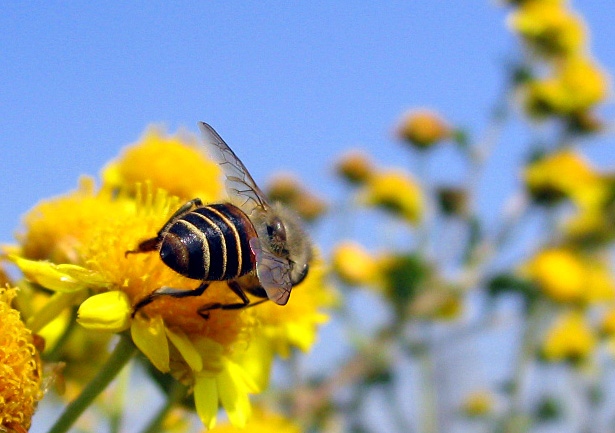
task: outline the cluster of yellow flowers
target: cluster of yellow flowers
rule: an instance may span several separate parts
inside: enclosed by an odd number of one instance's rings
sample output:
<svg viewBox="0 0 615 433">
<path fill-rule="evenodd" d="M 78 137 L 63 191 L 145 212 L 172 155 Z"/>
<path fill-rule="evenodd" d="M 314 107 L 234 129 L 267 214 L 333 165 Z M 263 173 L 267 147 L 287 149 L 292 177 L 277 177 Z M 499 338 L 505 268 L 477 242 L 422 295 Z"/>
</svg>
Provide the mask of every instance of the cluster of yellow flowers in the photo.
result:
<svg viewBox="0 0 615 433">
<path fill-rule="evenodd" d="M 287 356 L 292 348 L 308 350 L 314 343 L 319 325 L 328 319 L 322 309 L 332 304 L 333 296 L 324 279 L 324 267 L 318 258 L 312 266 L 305 281 L 294 289 L 287 306 L 283 307 L 267 303 L 251 308 L 231 310 L 212 310 L 207 319 L 198 314 L 199 307 L 211 303 L 227 304 L 237 302 L 225 282 L 213 282 L 201 296 L 181 298 L 162 296 L 133 315 L 133 306 L 150 293 L 164 286 L 179 289 L 195 289 L 200 282 L 186 278 L 167 267 L 156 253 L 125 255 L 126 251 L 135 249 L 139 242 L 154 236 L 183 202 L 198 197 L 205 202 L 225 202 L 220 168 L 208 158 L 191 137 L 169 137 L 154 129 L 148 131 L 140 142 L 129 147 L 103 170 L 101 187 L 96 188 L 92 179 L 84 178 L 76 191 L 38 203 L 24 218 L 24 230 L 19 236 L 19 245 L 10 249 L 9 258 L 20 268 L 27 280 L 53 292 L 42 307 L 33 312 L 29 322 L 43 335 L 60 334 L 66 330 L 69 320 L 59 319 L 71 305 L 79 305 L 77 322 L 83 327 L 104 334 L 128 332 L 134 343 L 160 372 L 172 374 L 178 381 L 192 388 L 197 413 L 208 428 L 215 427 L 219 404 L 224 408 L 232 424 L 241 428 L 247 423 L 251 412 L 249 396 L 266 389 L 274 355 Z M 90 353 L 104 353 L 108 339 L 102 338 L 97 348 L 90 347 Z"/>
<path fill-rule="evenodd" d="M 403 170 L 395 169 L 379 169 L 374 167 L 368 157 L 359 153 L 351 152 L 341 157 L 336 166 L 338 174 L 352 185 L 358 188 L 356 197 L 361 204 L 382 209 L 403 220 L 415 225 L 420 223 L 423 214 L 424 198 L 420 185 L 410 174 Z"/>
<path fill-rule="evenodd" d="M 550 361 L 567 361 L 578 363 L 588 360 L 599 341 L 597 327 L 602 327 L 602 335 L 610 335 L 608 315 L 600 326 L 590 323 L 591 310 L 594 306 L 602 308 L 615 302 L 615 281 L 612 274 L 608 246 L 613 237 L 613 228 L 610 222 L 613 218 L 613 174 L 597 172 L 581 154 L 572 150 L 563 150 L 541 157 L 527 166 L 524 172 L 526 186 L 536 203 L 552 206 L 567 201 L 575 205 L 577 212 L 559 228 L 562 232 L 557 244 L 539 251 L 521 267 L 521 274 L 532 283 L 539 294 L 563 309 L 544 337 L 543 358 Z"/>
<path fill-rule="evenodd" d="M 439 275 L 438 270 L 421 255 L 406 251 L 402 252 L 388 251 L 378 254 L 372 253 L 355 241 L 342 240 L 334 249 L 332 257 L 332 266 L 339 280 L 349 286 L 368 287 L 380 294 L 393 306 L 402 320 L 407 317 L 437 319 L 449 319 L 457 317 L 461 310 L 461 297 L 456 288 Z M 356 203 L 365 207 L 380 209 L 398 218 L 418 233 L 424 223 L 428 198 L 419 182 L 406 171 L 398 169 L 379 169 L 366 154 L 358 151 L 352 151 L 342 156 L 336 164 L 337 174 L 354 188 Z M 420 150 L 419 158 L 427 157 L 426 152 L 436 144 L 452 137 L 452 128 L 434 110 L 418 109 L 406 112 L 397 128 L 397 138 Z M 449 210 L 463 208 L 463 198 L 458 194 L 448 191 L 443 194 Z"/>
<path fill-rule="evenodd" d="M 587 30 L 582 20 L 565 1 L 541 0 L 516 1 L 516 9 L 509 15 L 508 24 L 521 38 L 532 54 L 545 63 L 548 71 L 548 76 L 531 78 L 524 82 L 522 87 L 528 112 L 535 117 L 557 116 L 568 119 L 570 125 L 580 131 L 591 131 L 599 126 L 591 111 L 597 105 L 605 100 L 609 92 L 609 78 L 589 55 Z"/>
</svg>

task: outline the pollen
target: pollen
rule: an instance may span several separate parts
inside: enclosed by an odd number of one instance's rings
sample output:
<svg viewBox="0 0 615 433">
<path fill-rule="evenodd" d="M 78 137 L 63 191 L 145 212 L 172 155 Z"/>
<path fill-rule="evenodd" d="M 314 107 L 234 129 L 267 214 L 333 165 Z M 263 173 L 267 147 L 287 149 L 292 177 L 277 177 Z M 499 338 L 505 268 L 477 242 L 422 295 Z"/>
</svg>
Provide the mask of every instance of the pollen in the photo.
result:
<svg viewBox="0 0 615 433">
<path fill-rule="evenodd" d="M 16 293 L 15 289 L 0 288 L 0 427 L 0 431 L 21 429 L 27 431 L 38 401 L 42 398 L 41 383 L 41 368 L 39 356 L 33 344 L 33 336 L 20 319 L 19 312 L 11 308 L 10 304 Z"/>
</svg>

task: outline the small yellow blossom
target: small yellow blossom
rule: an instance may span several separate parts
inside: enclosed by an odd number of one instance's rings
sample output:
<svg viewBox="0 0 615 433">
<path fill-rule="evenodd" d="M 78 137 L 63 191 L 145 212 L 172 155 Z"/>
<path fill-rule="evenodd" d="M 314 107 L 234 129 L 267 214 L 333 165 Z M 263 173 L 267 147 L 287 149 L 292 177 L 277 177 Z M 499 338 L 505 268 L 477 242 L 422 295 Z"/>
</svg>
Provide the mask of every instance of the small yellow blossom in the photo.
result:
<svg viewBox="0 0 615 433">
<path fill-rule="evenodd" d="M 235 426 L 227 424 L 219 426 L 211 430 L 211 433 L 239 433 L 243 432 L 256 433 L 268 433 L 272 432 L 281 433 L 301 433 L 301 428 L 295 423 L 280 415 L 258 410 L 246 425 L 244 429 L 240 429 Z"/>
<path fill-rule="evenodd" d="M 434 282 L 432 287 L 427 282 L 428 289 L 422 288 L 415 295 L 408 306 L 408 314 L 413 317 L 424 319 L 432 319 L 444 321 L 450 321 L 458 318 L 463 311 L 463 304 L 461 296 L 448 288 Z"/>
<path fill-rule="evenodd" d="M 488 415 L 493 411 L 495 403 L 493 395 L 489 391 L 483 390 L 478 390 L 470 393 L 464 398 L 462 405 L 462 410 L 465 415 L 472 417 L 480 417 Z"/>
<path fill-rule="evenodd" d="M 546 360 L 551 362 L 568 361 L 576 363 L 587 359 L 591 354 L 597 343 L 596 337 L 594 332 L 586 322 L 585 318 L 579 312 L 569 312 L 561 315 L 547 333 L 543 345 L 543 355 Z"/>
<path fill-rule="evenodd" d="M 41 381 L 41 368 L 39 356 L 33 344 L 33 336 L 20 319 L 19 312 L 10 307 L 15 294 L 16 289 L 0 288 L 0 431 L 27 431 L 30 425 L 32 415 L 36 409 L 37 402 L 42 398 Z"/>
<path fill-rule="evenodd" d="M 325 268 L 321 260 L 317 259 L 310 267 L 310 271 L 304 281 L 293 289 L 288 303 L 282 308 L 274 303 L 268 302 L 258 307 L 254 307 L 256 318 L 264 329 L 264 333 L 273 345 L 275 352 L 286 358 L 289 354 L 291 347 L 296 347 L 303 351 L 309 351 L 316 339 L 318 327 L 328 320 L 328 315 L 322 310 L 333 305 L 336 301 L 334 294 L 325 281 Z"/>
<path fill-rule="evenodd" d="M 288 204 L 296 201 L 303 187 L 295 175 L 288 173 L 279 173 L 270 179 L 266 187 L 266 190 L 268 198 L 273 201 L 278 201 L 285 204 Z"/>
<path fill-rule="evenodd" d="M 150 128 L 139 142 L 124 149 L 121 156 L 107 165 L 104 170 L 102 175 L 105 186 L 134 192 L 136 183 L 150 182 L 154 189 L 161 188 L 185 202 L 198 196 L 205 203 L 217 200 L 222 193 L 222 186 L 220 181 L 221 171 L 219 167 L 205 155 L 194 137 L 166 136 L 158 129 Z"/>
<path fill-rule="evenodd" d="M 350 183 L 359 185 L 365 183 L 375 170 L 372 162 L 368 156 L 362 152 L 358 151 L 351 151 L 341 156 L 337 163 L 335 168 L 338 175 L 339 175 Z"/>
<path fill-rule="evenodd" d="M 582 155 L 571 150 L 565 150 L 544 157 L 533 162 L 525 168 L 523 175 L 527 189 L 538 201 L 550 203 L 565 198 L 572 199 L 577 205 L 588 206 L 603 201 L 605 196 L 608 192 L 602 176 L 590 164 Z"/>
<path fill-rule="evenodd" d="M 542 251 L 538 254 L 525 265 L 524 269 L 525 275 L 537 283 L 541 290 L 548 296 L 555 300 L 562 302 L 578 302 L 584 295 L 585 270 L 583 265 L 573 253 L 565 250 L 555 249 Z"/>
<path fill-rule="evenodd" d="M 353 285 L 371 284 L 376 280 L 379 272 L 378 260 L 374 257 L 364 248 L 355 242 L 347 241 L 337 245 L 333 251 L 332 264 L 334 270 L 341 279 L 348 284 Z"/>
<path fill-rule="evenodd" d="M 423 197 L 422 192 L 419 186 L 409 175 L 402 171 L 397 171 L 390 170 L 379 172 L 370 177 L 368 181 L 364 186 L 362 192 L 362 199 L 366 204 L 383 208 L 393 213 L 414 224 L 421 221 L 423 210 Z"/>
<path fill-rule="evenodd" d="M 608 267 L 602 258 L 595 257 L 583 257 L 569 250 L 554 248 L 541 251 L 523 266 L 522 271 L 526 277 L 534 281 L 545 295 L 558 302 L 589 303 L 612 300 L 615 292 L 615 286 Z"/>
<path fill-rule="evenodd" d="M 327 206 L 325 201 L 306 189 L 296 178 L 294 175 L 282 173 L 271 179 L 267 186 L 266 190 L 268 198 L 272 201 L 277 201 L 285 205 L 296 212 L 304 221 L 313 221 L 325 213 Z"/>
<path fill-rule="evenodd" d="M 407 141 L 418 148 L 427 148 L 437 143 L 450 137 L 451 133 L 451 129 L 439 115 L 431 110 L 423 109 L 411 111 L 405 114 L 398 127 L 397 134 L 400 139 Z"/>
<path fill-rule="evenodd" d="M 615 214 L 605 209 L 589 207 L 580 211 L 568 220 L 564 226 L 564 231 L 568 240 L 573 243 L 590 244 L 604 244 L 612 241 L 615 237 Z"/>
<path fill-rule="evenodd" d="M 526 93 L 526 105 L 530 113 L 538 117 L 549 115 L 558 115 L 563 116 L 578 115 L 585 112 L 606 99 L 609 93 L 609 76 L 597 66 L 592 60 L 582 57 L 566 58 L 557 63 L 553 76 L 548 78 L 533 80 L 527 84 Z"/>
<path fill-rule="evenodd" d="M 610 336 L 615 337 L 615 308 L 611 308 L 602 318 L 601 322 L 600 327 L 601 332 L 605 334 Z"/>
<path fill-rule="evenodd" d="M 544 1 L 524 1 L 517 10 L 510 15 L 508 23 L 511 28 L 520 34 L 528 45 L 539 53 L 546 55 L 567 55 L 580 51 L 585 42 L 586 38 L 584 22 L 578 16 L 558 2 Z"/>
</svg>

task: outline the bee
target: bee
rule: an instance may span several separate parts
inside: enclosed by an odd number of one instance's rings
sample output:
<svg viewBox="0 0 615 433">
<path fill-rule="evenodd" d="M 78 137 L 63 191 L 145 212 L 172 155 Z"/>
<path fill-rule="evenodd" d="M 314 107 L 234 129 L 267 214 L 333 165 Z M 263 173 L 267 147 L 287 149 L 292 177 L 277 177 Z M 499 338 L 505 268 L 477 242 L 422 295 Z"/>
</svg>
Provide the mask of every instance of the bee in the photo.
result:
<svg viewBox="0 0 615 433">
<path fill-rule="evenodd" d="M 288 301 L 292 288 L 302 282 L 307 276 L 312 255 L 312 244 L 295 214 L 278 203 L 270 204 L 265 196 L 241 161 L 212 127 L 204 122 L 199 122 L 204 144 L 203 149 L 222 169 L 225 179 L 225 187 L 229 200 L 223 203 L 205 204 L 198 198 L 188 201 L 176 211 L 153 238 L 142 241 L 135 250 L 129 250 L 126 254 L 157 251 L 165 264 L 178 273 L 202 283 L 194 289 L 179 289 L 163 286 L 137 302 L 133 309 L 133 316 L 142 308 L 163 295 L 179 298 L 202 295 L 211 281 L 227 281 L 229 287 L 238 297 L 240 302 L 228 304 L 210 303 L 199 308 L 198 313 L 205 318 L 209 317 L 209 311 L 216 309 L 240 309 L 270 300 L 279 305 L 285 305 Z M 262 299 L 252 303 L 245 292 Z"/>
</svg>

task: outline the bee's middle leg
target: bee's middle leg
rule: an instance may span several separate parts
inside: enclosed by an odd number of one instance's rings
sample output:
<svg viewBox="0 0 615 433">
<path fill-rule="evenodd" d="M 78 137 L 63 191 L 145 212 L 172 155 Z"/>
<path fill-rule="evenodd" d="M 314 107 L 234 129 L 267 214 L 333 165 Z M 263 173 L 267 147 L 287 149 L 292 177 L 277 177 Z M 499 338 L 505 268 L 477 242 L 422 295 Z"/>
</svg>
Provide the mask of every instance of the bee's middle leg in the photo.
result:
<svg viewBox="0 0 615 433">
<path fill-rule="evenodd" d="M 170 287 L 164 286 L 154 291 L 139 301 L 133 308 L 132 317 L 142 308 L 162 296 L 170 296 L 176 298 L 182 298 L 186 297 L 199 296 L 203 294 L 209 285 L 209 283 L 204 282 L 196 288 L 191 290 L 187 289 L 177 289 Z"/>
</svg>

